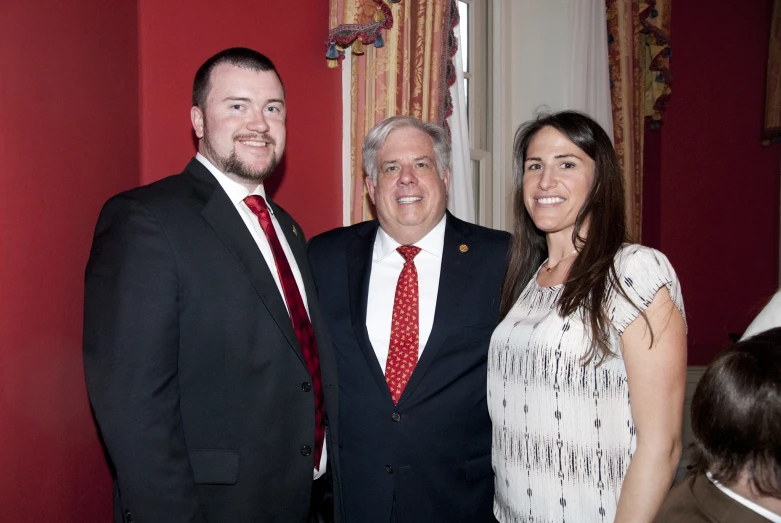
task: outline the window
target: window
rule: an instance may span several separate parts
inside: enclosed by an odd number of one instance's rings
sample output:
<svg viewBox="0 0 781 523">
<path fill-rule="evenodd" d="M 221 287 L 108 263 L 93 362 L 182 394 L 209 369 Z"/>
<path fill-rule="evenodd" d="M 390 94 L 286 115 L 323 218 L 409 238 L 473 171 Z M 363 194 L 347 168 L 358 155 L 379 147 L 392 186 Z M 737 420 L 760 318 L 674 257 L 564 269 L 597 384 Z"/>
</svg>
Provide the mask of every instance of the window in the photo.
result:
<svg viewBox="0 0 781 523">
<path fill-rule="evenodd" d="M 463 60 L 464 88 L 466 99 L 469 141 L 475 203 L 475 217 L 478 225 L 493 226 L 491 203 L 493 198 L 492 171 L 492 158 L 490 150 L 490 139 L 491 119 L 489 99 L 490 88 L 488 83 L 490 51 L 488 33 L 488 2 L 484 0 L 458 0 L 460 21 L 459 28 L 459 44 Z"/>
</svg>

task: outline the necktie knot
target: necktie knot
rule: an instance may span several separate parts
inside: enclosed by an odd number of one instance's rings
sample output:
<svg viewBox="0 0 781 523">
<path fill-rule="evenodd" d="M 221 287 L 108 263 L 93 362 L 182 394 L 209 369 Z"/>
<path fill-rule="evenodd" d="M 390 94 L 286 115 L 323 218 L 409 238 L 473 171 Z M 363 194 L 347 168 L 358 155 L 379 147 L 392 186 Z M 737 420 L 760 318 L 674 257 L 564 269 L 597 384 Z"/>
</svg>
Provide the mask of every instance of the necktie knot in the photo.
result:
<svg viewBox="0 0 781 523">
<path fill-rule="evenodd" d="M 263 213 L 268 213 L 268 208 L 264 198 L 258 195 L 248 195 L 244 200 L 245 203 L 250 210 L 255 214 L 259 216 Z"/>
<path fill-rule="evenodd" d="M 413 245 L 402 245 L 397 248 L 397 250 L 405 259 L 406 263 L 412 262 L 417 254 L 421 251 L 421 248 Z"/>
</svg>

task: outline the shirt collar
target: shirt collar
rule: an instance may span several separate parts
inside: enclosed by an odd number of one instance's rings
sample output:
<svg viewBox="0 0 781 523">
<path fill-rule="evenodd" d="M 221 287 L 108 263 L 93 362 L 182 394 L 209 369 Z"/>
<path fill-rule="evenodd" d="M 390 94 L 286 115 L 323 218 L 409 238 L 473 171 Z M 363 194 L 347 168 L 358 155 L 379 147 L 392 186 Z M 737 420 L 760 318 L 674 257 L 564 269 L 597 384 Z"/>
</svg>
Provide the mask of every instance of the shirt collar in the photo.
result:
<svg viewBox="0 0 781 523">
<path fill-rule="evenodd" d="M 235 205 L 242 203 L 249 194 L 262 196 L 267 203 L 268 201 L 263 183 L 259 183 L 255 190 L 251 192 L 245 187 L 227 176 L 216 167 L 205 157 L 198 152 L 195 157 L 199 161 L 208 169 L 215 178 L 226 193 L 231 201 Z M 272 215 L 274 214 L 270 204 L 269 209 Z"/>
<path fill-rule="evenodd" d="M 441 259 L 444 247 L 444 242 L 446 219 L 446 215 L 443 216 L 439 223 L 420 240 L 413 244 L 422 250 Z M 401 244 L 395 240 L 380 227 L 377 233 L 377 237 L 375 241 L 374 260 L 379 261 L 383 260 L 395 252 Z"/>
<path fill-rule="evenodd" d="M 706 472 L 706 478 L 728 496 L 744 506 L 774 523 L 781 523 L 781 517 L 735 492 L 713 478 L 710 472 Z"/>
</svg>

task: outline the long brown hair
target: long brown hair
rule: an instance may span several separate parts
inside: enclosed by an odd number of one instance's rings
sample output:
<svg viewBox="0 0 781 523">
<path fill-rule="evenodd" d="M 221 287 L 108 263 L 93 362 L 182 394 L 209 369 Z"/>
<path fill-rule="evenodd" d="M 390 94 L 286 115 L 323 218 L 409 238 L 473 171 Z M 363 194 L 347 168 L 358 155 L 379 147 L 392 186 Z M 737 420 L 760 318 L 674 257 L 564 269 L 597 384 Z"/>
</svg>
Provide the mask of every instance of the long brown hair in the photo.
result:
<svg viewBox="0 0 781 523">
<path fill-rule="evenodd" d="M 524 164 L 529 145 L 536 133 L 546 127 L 552 127 L 567 137 L 594 161 L 594 181 L 586 199 L 576 218 L 572 240 L 579 253 L 572 266 L 558 302 L 558 312 L 564 318 L 582 309 L 585 322 L 591 334 L 591 344 L 581 360 L 584 365 L 596 358 L 598 364 L 613 354 L 609 346 L 610 322 L 606 309 L 607 291 L 614 286 L 619 293 L 626 296 L 616 276 L 614 259 L 622 244 L 628 241 L 626 230 L 623 184 L 621 170 L 613 145 L 604 130 L 590 116 L 574 111 L 564 111 L 555 113 L 544 113 L 519 127 L 513 140 L 515 185 L 513 201 L 514 215 L 513 241 L 501 298 L 501 317 L 505 316 L 514 305 L 521 293 L 548 255 L 545 234 L 536 228 L 524 204 L 523 184 Z"/>
</svg>

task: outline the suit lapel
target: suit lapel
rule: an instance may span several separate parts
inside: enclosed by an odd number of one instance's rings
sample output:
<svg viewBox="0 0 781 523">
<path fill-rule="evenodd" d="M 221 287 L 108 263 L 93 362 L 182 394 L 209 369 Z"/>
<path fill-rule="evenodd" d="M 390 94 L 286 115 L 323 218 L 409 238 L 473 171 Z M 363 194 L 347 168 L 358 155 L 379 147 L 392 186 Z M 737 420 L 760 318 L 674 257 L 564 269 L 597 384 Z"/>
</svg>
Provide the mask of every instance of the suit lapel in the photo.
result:
<svg viewBox="0 0 781 523">
<path fill-rule="evenodd" d="M 437 299 L 432 330 L 419 360 L 399 400 L 399 406 L 412 395 L 442 348 L 448 336 L 454 333 L 458 325 L 462 323 L 459 316 L 459 311 L 469 307 L 463 303 L 463 297 L 461 292 L 462 282 L 468 278 L 472 267 L 470 251 L 462 252 L 461 245 L 469 246 L 468 233 L 449 212 L 447 218 Z"/>
<path fill-rule="evenodd" d="M 303 356 L 284 302 L 267 264 L 256 243 L 229 198 L 206 168 L 196 160 L 192 160 L 185 170 L 199 182 L 195 184 L 195 199 L 203 203 L 201 214 L 215 231 L 240 264 L 269 313 L 301 360 L 304 364 Z"/>
<path fill-rule="evenodd" d="M 302 278 L 307 298 L 307 304 L 310 308 L 312 304 L 308 303 L 312 296 L 316 296 L 313 280 L 308 266 L 308 262 L 303 234 L 298 228 L 291 217 L 287 213 L 283 211 L 268 197 L 267 200 L 274 215 L 277 220 L 294 257 Z"/>
<path fill-rule="evenodd" d="M 373 226 L 365 228 L 358 232 L 348 246 L 348 290 L 352 325 L 356 339 L 378 387 L 389 402 L 391 398 L 383 372 L 369 338 L 366 326 L 366 315 L 368 299 L 369 282 L 371 271 L 373 247 L 378 227 L 377 222 L 373 222 Z"/>
<path fill-rule="evenodd" d="M 306 237 L 290 215 L 268 198 L 267 200 L 277 220 L 290 248 L 301 275 L 305 296 L 301 296 L 306 300 L 310 320 L 317 339 L 318 347 L 322 347 L 324 341 L 330 344 L 330 339 L 322 328 L 316 288 L 309 264 L 308 255 L 306 251 Z M 302 361 L 306 363 L 302 352 L 301 355 Z M 320 357 L 322 363 L 323 357 L 321 352 Z"/>
</svg>

